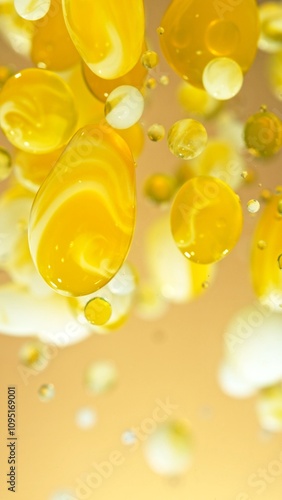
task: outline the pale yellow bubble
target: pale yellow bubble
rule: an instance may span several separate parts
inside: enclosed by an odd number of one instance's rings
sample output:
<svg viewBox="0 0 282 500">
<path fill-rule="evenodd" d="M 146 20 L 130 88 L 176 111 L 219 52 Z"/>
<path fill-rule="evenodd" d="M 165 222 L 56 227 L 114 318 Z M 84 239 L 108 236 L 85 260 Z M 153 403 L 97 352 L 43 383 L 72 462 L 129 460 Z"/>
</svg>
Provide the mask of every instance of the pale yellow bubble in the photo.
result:
<svg viewBox="0 0 282 500">
<path fill-rule="evenodd" d="M 48 383 L 46 384 L 42 384 L 39 389 L 38 392 L 39 399 L 44 402 L 48 402 L 54 398 L 55 394 L 55 389 L 53 384 Z"/>
<path fill-rule="evenodd" d="M 258 212 L 260 208 L 260 204 L 258 200 L 252 199 L 248 201 L 247 206 L 248 212 L 253 214 Z"/>
<path fill-rule="evenodd" d="M 26 20 L 33 21 L 40 19 L 45 16 L 48 12 L 51 4 L 51 0 L 14 0 L 14 6 L 19 16 Z"/>
<path fill-rule="evenodd" d="M 210 61 L 205 68 L 203 74 L 203 84 L 206 91 L 214 98 L 218 100 L 229 100 L 239 93 L 243 84 L 243 75 L 242 70 L 238 64 L 234 60 L 224 57 L 216 58 Z"/>
<path fill-rule="evenodd" d="M 19 354 L 19 358 L 21 363 L 29 368 L 39 371 L 43 370 L 48 364 L 50 353 L 47 346 L 45 346 L 42 342 L 38 341 L 29 341 L 24 344 L 20 349 Z"/>
<path fill-rule="evenodd" d="M 157 86 L 157 82 L 155 78 L 151 77 L 147 79 L 146 83 L 146 87 L 151 90 L 154 90 Z"/>
<path fill-rule="evenodd" d="M 175 192 L 177 185 L 175 177 L 171 175 L 165 174 L 159 173 L 161 174 L 153 174 L 147 178 L 144 187 L 144 193 L 147 198 L 154 202 L 158 204 L 162 203 L 166 203 L 171 200 Z"/>
<path fill-rule="evenodd" d="M 5 149 L 1 147 L 0 148 L 0 181 L 4 180 L 5 179 L 10 175 L 12 168 L 12 161 L 10 153 Z"/>
<path fill-rule="evenodd" d="M 163 139 L 165 135 L 165 129 L 163 125 L 155 123 L 148 128 L 147 134 L 150 140 L 154 142 L 157 142 Z"/>
<path fill-rule="evenodd" d="M 265 241 L 263 240 L 259 240 L 257 244 L 257 246 L 260 250 L 264 250 L 265 249 L 267 245 Z"/>
<path fill-rule="evenodd" d="M 198 121 L 191 119 L 184 119 L 175 123 L 170 129 L 168 133 L 168 145 L 171 152 L 173 154 L 179 158 L 186 160 L 192 159 L 200 155 L 206 147 L 208 136 L 205 127 Z"/>
<path fill-rule="evenodd" d="M 159 61 L 159 57 L 157 53 L 154 51 L 149 50 L 145 52 L 144 53 L 141 58 L 141 61 L 143 65 L 146 69 L 151 69 L 157 66 Z"/>
<path fill-rule="evenodd" d="M 144 98 L 138 89 L 132 86 L 126 85 L 118 87 L 109 94 L 105 104 L 105 116 L 107 121 L 113 128 L 120 129 L 126 129 L 134 125 L 142 116 L 144 108 Z"/>
<path fill-rule="evenodd" d="M 101 297 L 95 297 L 87 302 L 84 309 L 84 315 L 88 322 L 94 325 L 99 325 L 99 326 L 103 325 L 107 323 L 111 317 L 112 311 L 112 307 L 110 303 L 105 299 Z"/>
<path fill-rule="evenodd" d="M 118 378 L 118 374 L 117 369 L 115 365 L 112 361 L 105 361 L 98 361 L 93 363 L 87 368 L 85 376 L 85 384 L 87 389 L 95 395 L 105 393 L 111 390 L 116 386 Z"/>
<path fill-rule="evenodd" d="M 163 86 L 167 86 L 168 85 L 170 81 L 168 76 L 166 75 L 162 75 L 160 78 L 159 82 L 160 80 L 160 82 Z"/>
<path fill-rule="evenodd" d="M 265 3 L 259 6 L 258 9 L 260 21 L 260 35 L 258 43 L 258 47 L 263 51 L 269 53 L 274 53 L 278 52 L 282 50 L 282 7 L 281 2 L 273 2 Z"/>
<path fill-rule="evenodd" d="M 157 29 L 157 33 L 160 35 L 163 35 L 165 32 L 164 28 L 161 26 L 160 25 Z"/>
</svg>

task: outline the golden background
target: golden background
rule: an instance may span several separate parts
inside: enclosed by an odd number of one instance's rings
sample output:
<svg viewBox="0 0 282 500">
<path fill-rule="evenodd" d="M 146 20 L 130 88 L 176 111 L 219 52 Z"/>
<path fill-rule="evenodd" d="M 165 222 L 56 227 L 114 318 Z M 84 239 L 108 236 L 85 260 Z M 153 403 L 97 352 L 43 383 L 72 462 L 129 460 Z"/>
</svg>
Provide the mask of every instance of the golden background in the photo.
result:
<svg viewBox="0 0 282 500">
<path fill-rule="evenodd" d="M 83 342 L 60 350 L 44 371 L 29 377 L 26 385 L 19 373 L 18 351 L 26 339 L 0 335 L 0 499 L 35 500 L 51 500 L 56 491 L 66 491 L 74 494 L 80 480 L 85 480 L 94 469 L 93 462 L 100 463 L 108 460 L 113 451 L 119 450 L 123 459 L 92 493 L 83 497 L 92 500 L 143 500 L 147 499 L 178 500 L 280 500 L 282 495 L 282 474 L 268 474 L 263 493 L 249 483 L 250 478 L 262 468 L 267 470 L 273 460 L 282 462 L 282 435 L 268 435 L 260 429 L 255 411 L 255 398 L 237 400 L 224 395 L 218 386 L 217 371 L 223 352 L 223 334 L 230 318 L 243 306 L 256 303 L 251 284 L 249 267 L 251 236 L 259 215 L 252 216 L 247 212 L 246 203 L 251 198 L 258 198 L 262 188 L 272 188 L 281 183 L 281 154 L 265 164 L 246 157 L 246 170 L 255 170 L 255 182 L 251 185 L 242 185 L 240 192 L 245 217 L 243 234 L 236 248 L 217 267 L 216 277 L 205 293 L 199 298 L 187 304 L 171 306 L 161 318 L 148 321 L 142 320 L 134 312 L 123 327 L 107 335 L 93 335 Z M 173 415 L 186 418 L 190 421 L 195 443 L 194 457 L 191 469 L 180 480 L 168 480 L 157 475 L 149 469 L 142 452 L 142 442 L 138 441 L 134 450 L 121 442 L 122 433 L 132 427 L 140 426 L 145 419 L 151 416 L 159 400 L 167 400 L 176 406 Z M 144 238 L 149 224 L 160 216 L 160 209 L 150 204 L 142 195 L 142 186 L 149 173 L 162 171 L 172 173 L 178 163 L 168 150 L 166 141 L 156 144 L 146 139 L 145 148 L 137 167 L 138 213 L 135 234 L 129 258 L 145 276 Z M 177 101 L 175 91 L 179 80 L 161 57 L 160 65 L 151 74 L 158 79 L 161 74 L 169 75 L 170 83 L 167 87 L 160 85 L 151 92 L 141 121 L 145 129 L 154 122 L 162 123 L 167 129 L 176 120 L 186 116 Z M 261 104 L 267 104 L 270 110 L 281 110 L 281 104 L 269 93 L 266 75 L 266 57 L 259 53 L 254 65 L 246 77 L 243 90 L 228 106 L 242 120 L 257 111 Z M 7 385 L 17 385 L 17 493 L 7 493 L 6 484 L 7 463 L 6 432 L 7 424 L 6 403 Z M 109 393 L 95 397 L 87 392 L 83 380 L 86 367 L 94 360 L 113 360 L 118 367 L 119 379 L 116 389 Z M 152 47 L 160 54 L 156 31 L 169 0 L 145 0 L 148 38 Z M 90 430 L 79 429 L 75 422 L 75 413 L 82 407 L 92 408 L 97 414 L 97 424 Z M 1 65 L 14 62 L 19 70 L 27 63 L 16 56 L 3 41 L 1 47 Z M 38 397 L 38 389 L 42 383 L 53 383 L 56 391 L 55 399 L 43 404 Z"/>
</svg>

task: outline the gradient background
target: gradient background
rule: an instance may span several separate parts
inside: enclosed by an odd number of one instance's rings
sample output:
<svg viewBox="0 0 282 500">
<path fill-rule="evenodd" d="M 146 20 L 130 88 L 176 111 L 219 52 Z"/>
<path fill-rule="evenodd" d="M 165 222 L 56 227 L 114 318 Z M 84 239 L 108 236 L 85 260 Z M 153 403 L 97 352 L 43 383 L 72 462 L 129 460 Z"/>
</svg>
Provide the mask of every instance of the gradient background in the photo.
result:
<svg viewBox="0 0 282 500">
<path fill-rule="evenodd" d="M 255 411 L 255 398 L 236 400 L 223 394 L 217 384 L 217 371 L 223 350 L 223 334 L 231 316 L 244 306 L 255 303 L 250 277 L 249 264 L 251 236 L 259 215 L 252 216 L 247 212 L 246 203 L 251 198 L 258 198 L 262 188 L 273 188 L 282 183 L 280 154 L 266 164 L 246 157 L 246 170 L 255 170 L 255 182 L 251 185 L 245 184 L 240 191 L 245 218 L 243 235 L 233 252 L 218 265 L 215 279 L 202 297 L 188 304 L 173 306 L 159 319 L 148 321 L 142 320 L 134 312 L 124 326 L 106 336 L 93 335 L 79 344 L 60 350 L 45 371 L 30 377 L 26 386 L 19 374 L 18 352 L 25 340 L 0 334 L 0 499 L 35 500 L 50 500 L 57 490 L 75 492 L 79 479 L 84 480 L 94 469 L 92 464 L 107 460 L 113 450 L 120 450 L 124 462 L 90 494 L 83 497 L 92 500 L 142 500 L 146 499 L 211 500 L 280 500 L 282 492 L 282 474 L 270 474 L 263 492 L 248 483 L 252 474 L 257 474 L 260 468 L 268 469 L 272 461 L 282 461 L 282 435 L 267 435 L 259 427 Z M 177 408 L 172 415 L 189 419 L 194 434 L 195 448 L 193 465 L 186 475 L 178 480 L 168 480 L 153 473 L 145 462 L 140 440 L 133 450 L 121 442 L 121 434 L 131 427 L 138 426 L 151 415 L 156 406 L 156 400 L 168 398 Z M 149 173 L 162 171 L 172 173 L 179 164 L 167 149 L 166 141 L 156 144 L 146 139 L 145 148 L 137 167 L 138 213 L 135 235 L 129 258 L 145 277 L 144 237 L 149 223 L 160 216 L 160 210 L 145 200 L 142 194 L 142 186 Z M 265 55 L 259 53 L 254 65 L 246 77 L 243 90 L 228 106 L 236 111 L 237 117 L 243 120 L 258 110 L 260 104 L 267 104 L 270 110 L 281 110 L 281 103 L 270 94 L 268 87 Z M 166 87 L 159 85 L 150 95 L 142 121 L 145 129 L 154 122 L 162 123 L 167 129 L 176 119 L 186 116 L 177 103 L 175 92 L 179 80 L 162 58 L 159 67 L 151 74 L 158 79 L 163 73 L 170 76 L 170 84 Z M 17 433 L 18 437 L 17 460 L 17 492 L 13 495 L 6 490 L 7 457 L 6 438 L 6 401 L 7 385 L 17 385 Z M 119 369 L 119 384 L 111 393 L 95 397 L 87 392 L 83 383 L 85 369 L 91 362 L 103 359 L 113 360 Z M 156 31 L 169 0 L 145 0 L 148 36 L 152 47 L 160 54 Z M 96 410 L 98 418 L 96 426 L 88 431 L 79 429 L 75 423 L 75 412 L 85 406 Z M 15 62 L 18 69 L 24 68 L 27 62 L 17 57 L 2 41 L 0 64 Z M 49 382 L 55 385 L 56 397 L 48 403 L 42 403 L 36 394 L 40 385 Z M 212 124 L 207 128 L 212 134 Z M 1 135 L 1 144 L 6 143 Z"/>
</svg>

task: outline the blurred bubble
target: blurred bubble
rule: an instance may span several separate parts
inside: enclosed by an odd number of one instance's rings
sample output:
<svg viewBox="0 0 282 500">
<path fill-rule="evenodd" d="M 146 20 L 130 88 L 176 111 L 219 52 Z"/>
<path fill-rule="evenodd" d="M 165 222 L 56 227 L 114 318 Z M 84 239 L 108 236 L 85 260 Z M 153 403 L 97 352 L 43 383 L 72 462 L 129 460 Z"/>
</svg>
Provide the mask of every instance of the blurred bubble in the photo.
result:
<svg viewBox="0 0 282 500">
<path fill-rule="evenodd" d="M 44 402 L 48 402 L 54 398 L 55 394 L 55 389 L 53 384 L 47 383 L 49 384 L 45 384 L 41 385 L 38 391 L 39 399 Z"/>
<path fill-rule="evenodd" d="M 265 430 L 269 432 L 282 432 L 282 384 L 281 383 L 265 388 L 259 391 L 256 407 L 258 417 L 261 427 Z"/>
<path fill-rule="evenodd" d="M 98 361 L 91 364 L 87 369 L 85 375 L 85 384 L 87 389 L 92 393 L 96 395 L 105 393 L 111 390 L 116 386 L 118 378 L 118 374 L 117 369 L 114 363 L 110 361 Z"/>
<path fill-rule="evenodd" d="M 76 425 L 80 428 L 85 430 L 94 427 L 97 421 L 97 415 L 95 411 L 90 408 L 81 408 L 76 412 L 75 419 Z"/>
</svg>

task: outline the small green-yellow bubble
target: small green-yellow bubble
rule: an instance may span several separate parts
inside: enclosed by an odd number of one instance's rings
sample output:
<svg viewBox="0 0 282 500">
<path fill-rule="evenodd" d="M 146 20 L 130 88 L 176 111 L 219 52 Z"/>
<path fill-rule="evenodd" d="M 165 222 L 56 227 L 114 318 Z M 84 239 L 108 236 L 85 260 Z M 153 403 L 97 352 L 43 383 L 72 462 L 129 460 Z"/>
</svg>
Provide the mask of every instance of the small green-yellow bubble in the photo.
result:
<svg viewBox="0 0 282 500">
<path fill-rule="evenodd" d="M 157 82 L 155 78 L 151 77 L 147 79 L 146 83 L 146 87 L 151 90 L 155 89 L 157 85 Z"/>
<path fill-rule="evenodd" d="M 1 147 L 0 148 L 0 181 L 4 180 L 10 175 L 12 168 L 12 161 L 10 153 L 5 149 Z"/>
<path fill-rule="evenodd" d="M 205 127 L 198 121 L 191 119 L 184 119 L 176 122 L 170 129 L 168 133 L 168 145 L 171 153 L 180 158 L 185 160 L 189 160 L 199 156 L 206 147 L 208 136 Z"/>
<path fill-rule="evenodd" d="M 43 370 L 47 366 L 49 357 L 48 356 L 47 347 L 42 343 L 38 341 L 29 341 L 24 344 L 21 348 L 19 352 L 19 358 L 21 363 L 29 368 L 39 371 Z"/>
<path fill-rule="evenodd" d="M 38 391 L 38 395 L 41 401 L 46 402 L 47 402 L 53 399 L 55 395 L 55 389 L 53 384 L 47 383 L 49 384 L 45 384 L 41 385 Z"/>
<path fill-rule="evenodd" d="M 163 27 L 161 26 L 160 25 L 157 29 L 157 33 L 160 35 L 163 35 L 165 31 Z"/>
<path fill-rule="evenodd" d="M 100 326 L 106 324 L 109 320 L 111 316 L 112 312 L 112 307 L 110 303 L 105 299 L 101 297 L 96 297 L 87 302 L 84 309 L 84 313 L 85 317 L 89 323 Z"/>
<path fill-rule="evenodd" d="M 260 157 L 270 157 L 277 153 L 282 148 L 282 123 L 278 116 L 271 112 L 268 112 L 265 107 L 260 109 L 260 111 L 251 116 L 247 121 L 245 125 L 244 134 L 245 143 L 248 150 L 253 156 Z"/>
<path fill-rule="evenodd" d="M 147 132 L 149 139 L 154 142 L 157 142 L 163 139 L 165 135 L 165 129 L 163 126 L 163 125 L 158 124 L 154 124 L 150 126 Z"/>
<path fill-rule="evenodd" d="M 260 250 L 264 250 L 265 249 L 267 245 L 265 241 L 263 240 L 259 240 L 257 244 L 257 246 Z"/>
<path fill-rule="evenodd" d="M 163 86 L 167 86 L 169 83 L 169 77 L 166 75 L 162 75 L 160 78 L 159 82 L 160 80 L 160 82 Z"/>
<path fill-rule="evenodd" d="M 149 50 L 145 52 L 144 52 L 141 58 L 141 61 L 143 65 L 146 69 L 151 69 L 157 66 L 158 62 L 159 62 L 159 58 L 157 53 L 153 51 Z"/>
<path fill-rule="evenodd" d="M 176 180 L 174 176 L 169 175 L 159 173 L 161 174 L 154 174 L 147 178 L 144 186 L 144 190 L 145 196 L 154 202 L 158 204 L 163 203 L 170 201 L 174 194 L 176 189 Z"/>
</svg>

